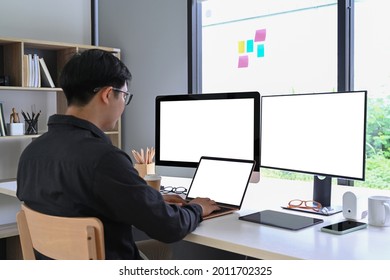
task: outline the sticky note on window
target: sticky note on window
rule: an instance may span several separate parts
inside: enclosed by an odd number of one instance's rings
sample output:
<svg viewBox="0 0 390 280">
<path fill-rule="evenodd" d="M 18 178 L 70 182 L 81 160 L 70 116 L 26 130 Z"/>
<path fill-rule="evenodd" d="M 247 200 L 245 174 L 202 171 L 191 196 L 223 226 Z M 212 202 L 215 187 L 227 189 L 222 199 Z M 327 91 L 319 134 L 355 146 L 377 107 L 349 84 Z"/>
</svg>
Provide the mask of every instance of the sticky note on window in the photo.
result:
<svg viewBox="0 0 390 280">
<path fill-rule="evenodd" d="M 244 56 L 239 56 L 238 67 L 239 68 L 243 68 L 248 67 L 249 61 L 249 57 L 246 55 L 242 55 Z"/>
<path fill-rule="evenodd" d="M 256 30 L 255 37 L 255 42 L 260 42 L 265 41 L 266 37 L 266 29 L 258 29 L 260 30 Z"/>
<path fill-rule="evenodd" d="M 246 48 L 248 53 L 252 53 L 254 50 L 254 41 L 252 40 L 247 40 L 246 43 Z"/>
<path fill-rule="evenodd" d="M 238 44 L 238 52 L 241 53 L 245 53 L 245 41 L 239 41 Z"/>
<path fill-rule="evenodd" d="M 257 57 L 264 57 L 265 52 L 264 48 L 264 44 L 259 44 L 257 47 Z"/>
</svg>

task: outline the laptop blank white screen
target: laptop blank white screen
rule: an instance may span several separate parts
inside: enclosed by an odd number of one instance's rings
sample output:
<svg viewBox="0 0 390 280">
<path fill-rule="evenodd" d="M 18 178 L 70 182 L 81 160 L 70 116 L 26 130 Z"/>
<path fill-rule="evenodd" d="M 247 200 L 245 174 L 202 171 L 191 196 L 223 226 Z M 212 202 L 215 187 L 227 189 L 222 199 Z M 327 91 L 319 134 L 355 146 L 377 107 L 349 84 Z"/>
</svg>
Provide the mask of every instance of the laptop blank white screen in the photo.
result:
<svg viewBox="0 0 390 280">
<path fill-rule="evenodd" d="M 240 206 L 252 171 L 253 163 L 251 162 L 228 161 L 208 159 L 202 158 L 193 179 L 187 198 L 207 197 L 216 201 L 217 202 L 231 205 Z"/>
</svg>

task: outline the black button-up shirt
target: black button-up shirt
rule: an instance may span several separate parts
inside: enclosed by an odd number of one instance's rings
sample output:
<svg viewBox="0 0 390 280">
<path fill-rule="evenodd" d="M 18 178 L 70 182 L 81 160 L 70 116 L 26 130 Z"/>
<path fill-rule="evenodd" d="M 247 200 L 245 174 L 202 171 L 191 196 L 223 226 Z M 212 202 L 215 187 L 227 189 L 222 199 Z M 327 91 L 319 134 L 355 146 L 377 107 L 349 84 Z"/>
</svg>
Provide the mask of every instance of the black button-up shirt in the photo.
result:
<svg viewBox="0 0 390 280">
<path fill-rule="evenodd" d="M 162 196 L 159 192 L 148 186 L 133 167 L 131 159 L 126 153 L 112 145 L 108 137 L 92 123 L 72 116 L 54 115 L 49 118 L 47 133 L 32 141 L 22 153 L 19 163 L 17 178 L 17 197 L 33 209 L 51 215 L 74 217 L 91 216 L 100 218 L 104 225 L 106 259 L 140 259 L 139 253 L 134 241 L 132 231 L 133 225 L 154 239 L 165 242 L 174 242 L 180 240 L 196 228 L 202 219 L 201 214 L 203 209 L 198 205 L 194 204 L 181 207 L 165 203 Z"/>
</svg>

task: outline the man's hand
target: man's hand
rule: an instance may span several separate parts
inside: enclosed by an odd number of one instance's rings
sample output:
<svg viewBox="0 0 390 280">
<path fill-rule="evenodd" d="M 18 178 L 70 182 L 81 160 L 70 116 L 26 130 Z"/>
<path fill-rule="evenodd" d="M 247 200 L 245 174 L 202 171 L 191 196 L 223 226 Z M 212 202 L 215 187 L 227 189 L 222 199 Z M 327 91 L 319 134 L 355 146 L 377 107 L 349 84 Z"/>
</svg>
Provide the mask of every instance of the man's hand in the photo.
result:
<svg viewBox="0 0 390 280">
<path fill-rule="evenodd" d="M 186 203 L 186 202 L 181 196 L 174 194 L 176 195 L 171 195 L 167 194 L 162 196 L 165 202 L 171 204 L 175 204 L 179 206 L 185 205 Z"/>
<path fill-rule="evenodd" d="M 202 216 L 206 216 L 212 213 L 212 212 L 220 209 L 217 205 L 215 201 L 210 199 L 211 198 L 201 198 L 197 197 L 189 202 L 189 204 L 197 204 L 201 206 L 202 208 Z"/>
</svg>

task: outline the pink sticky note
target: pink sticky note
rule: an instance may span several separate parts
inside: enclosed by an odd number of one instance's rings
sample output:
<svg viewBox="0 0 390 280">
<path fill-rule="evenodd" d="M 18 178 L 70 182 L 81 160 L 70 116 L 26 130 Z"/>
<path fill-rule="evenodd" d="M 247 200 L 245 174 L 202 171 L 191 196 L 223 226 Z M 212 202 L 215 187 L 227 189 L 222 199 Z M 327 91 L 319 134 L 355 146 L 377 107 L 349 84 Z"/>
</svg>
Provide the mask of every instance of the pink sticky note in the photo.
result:
<svg viewBox="0 0 390 280">
<path fill-rule="evenodd" d="M 246 55 L 242 56 L 239 56 L 238 64 L 238 68 L 243 68 L 248 67 L 249 61 L 249 57 Z"/>
<path fill-rule="evenodd" d="M 260 30 L 256 30 L 255 37 L 255 42 L 260 42 L 265 41 L 266 37 L 266 29 L 258 29 Z"/>
</svg>

